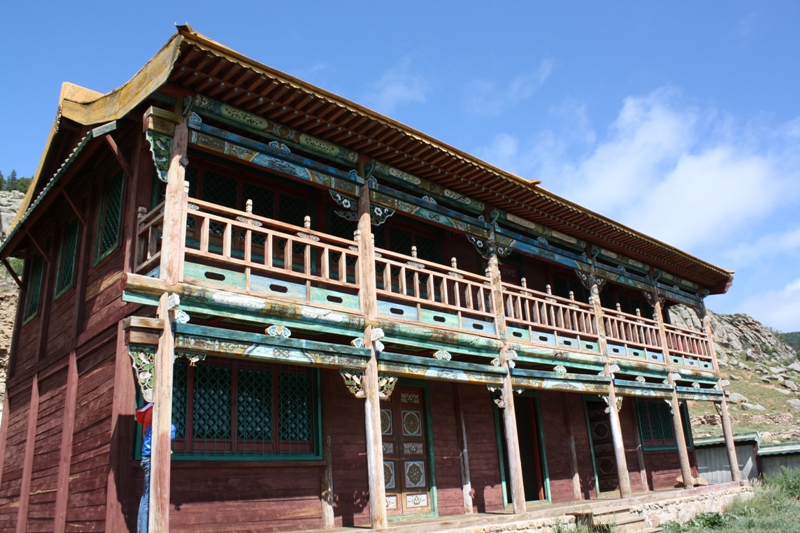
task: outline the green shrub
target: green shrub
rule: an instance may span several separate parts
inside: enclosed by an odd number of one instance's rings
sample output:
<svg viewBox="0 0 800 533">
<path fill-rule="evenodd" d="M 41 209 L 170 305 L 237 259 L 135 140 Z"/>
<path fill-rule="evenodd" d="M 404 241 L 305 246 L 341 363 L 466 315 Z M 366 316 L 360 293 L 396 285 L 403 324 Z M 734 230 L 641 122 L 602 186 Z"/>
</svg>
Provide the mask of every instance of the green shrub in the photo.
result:
<svg viewBox="0 0 800 533">
<path fill-rule="evenodd" d="M 782 473 L 766 477 L 765 482 L 767 486 L 777 487 L 786 494 L 789 498 L 800 498 L 800 471 L 792 469 L 788 469 L 786 466 L 782 466 Z"/>
</svg>

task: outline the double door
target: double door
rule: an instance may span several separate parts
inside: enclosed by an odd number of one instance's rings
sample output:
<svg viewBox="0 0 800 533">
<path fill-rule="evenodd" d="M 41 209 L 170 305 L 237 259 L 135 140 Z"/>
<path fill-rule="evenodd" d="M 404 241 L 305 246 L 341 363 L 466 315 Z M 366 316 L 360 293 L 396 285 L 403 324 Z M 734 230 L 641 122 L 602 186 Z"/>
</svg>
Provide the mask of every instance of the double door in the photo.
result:
<svg viewBox="0 0 800 533">
<path fill-rule="evenodd" d="M 392 515 L 426 513 L 432 511 L 430 488 L 429 458 L 426 444 L 427 436 L 424 389 L 414 387 L 396 387 L 389 401 L 381 402 L 381 425 L 384 461 L 384 471 L 387 513 Z"/>
</svg>

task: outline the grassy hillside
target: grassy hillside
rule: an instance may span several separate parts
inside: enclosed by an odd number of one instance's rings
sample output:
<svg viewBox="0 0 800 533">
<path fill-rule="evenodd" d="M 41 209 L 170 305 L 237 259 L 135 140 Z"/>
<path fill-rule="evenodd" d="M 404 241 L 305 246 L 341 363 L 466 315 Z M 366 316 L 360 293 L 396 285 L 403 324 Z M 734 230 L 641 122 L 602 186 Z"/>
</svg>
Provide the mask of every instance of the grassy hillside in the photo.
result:
<svg viewBox="0 0 800 533">
<path fill-rule="evenodd" d="M 789 333 L 779 333 L 778 336 L 794 349 L 796 352 L 800 353 L 800 332 L 791 332 Z"/>
</svg>

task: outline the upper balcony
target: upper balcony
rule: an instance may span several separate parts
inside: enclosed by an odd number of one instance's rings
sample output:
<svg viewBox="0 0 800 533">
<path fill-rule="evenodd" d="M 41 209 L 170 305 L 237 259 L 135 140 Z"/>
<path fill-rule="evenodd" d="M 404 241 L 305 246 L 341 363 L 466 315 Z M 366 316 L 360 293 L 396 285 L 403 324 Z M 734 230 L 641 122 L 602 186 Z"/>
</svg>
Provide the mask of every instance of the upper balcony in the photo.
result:
<svg viewBox="0 0 800 533">
<path fill-rule="evenodd" d="M 528 288 L 523 277 L 520 285 L 502 282 L 502 309 L 496 309 L 489 277 L 459 269 L 454 257 L 449 266 L 423 260 L 412 250 L 410 255 L 375 247 L 374 261 L 378 317 L 386 321 L 499 340 L 495 317 L 500 312 L 505 318 L 507 340 L 542 354 L 569 353 L 579 358 L 607 355 L 619 360 L 667 366 L 686 367 L 708 372 L 717 372 L 717 366 L 707 334 L 666 324 L 661 332 L 657 321 L 616 309 L 602 308 L 602 328 L 594 305 L 558 296 Z M 350 240 L 310 229 L 308 218 L 304 228 L 253 214 L 251 208 L 241 211 L 192 198 L 186 199 L 186 231 L 181 282 L 191 285 L 347 313 L 362 316 L 361 289 L 362 285 L 358 235 Z M 135 273 L 156 275 L 160 262 L 164 203 L 139 216 Z M 605 332 L 606 354 L 601 347 L 601 329 Z"/>
</svg>

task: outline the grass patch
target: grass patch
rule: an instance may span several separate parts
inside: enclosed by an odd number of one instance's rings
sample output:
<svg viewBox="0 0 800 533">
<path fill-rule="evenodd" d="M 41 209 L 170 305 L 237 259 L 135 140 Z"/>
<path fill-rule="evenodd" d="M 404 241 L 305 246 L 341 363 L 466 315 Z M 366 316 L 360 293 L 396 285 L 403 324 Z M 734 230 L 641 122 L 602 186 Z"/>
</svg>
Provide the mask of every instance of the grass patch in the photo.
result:
<svg viewBox="0 0 800 533">
<path fill-rule="evenodd" d="M 665 525 L 663 529 L 664 533 L 708 533 L 729 532 L 800 533 L 800 472 L 787 470 L 784 466 L 783 472 L 767 479 L 764 485 L 754 487 L 754 496 L 748 499 L 738 498 L 731 503 L 724 513 L 705 513 L 682 525 L 673 522 Z"/>
</svg>

